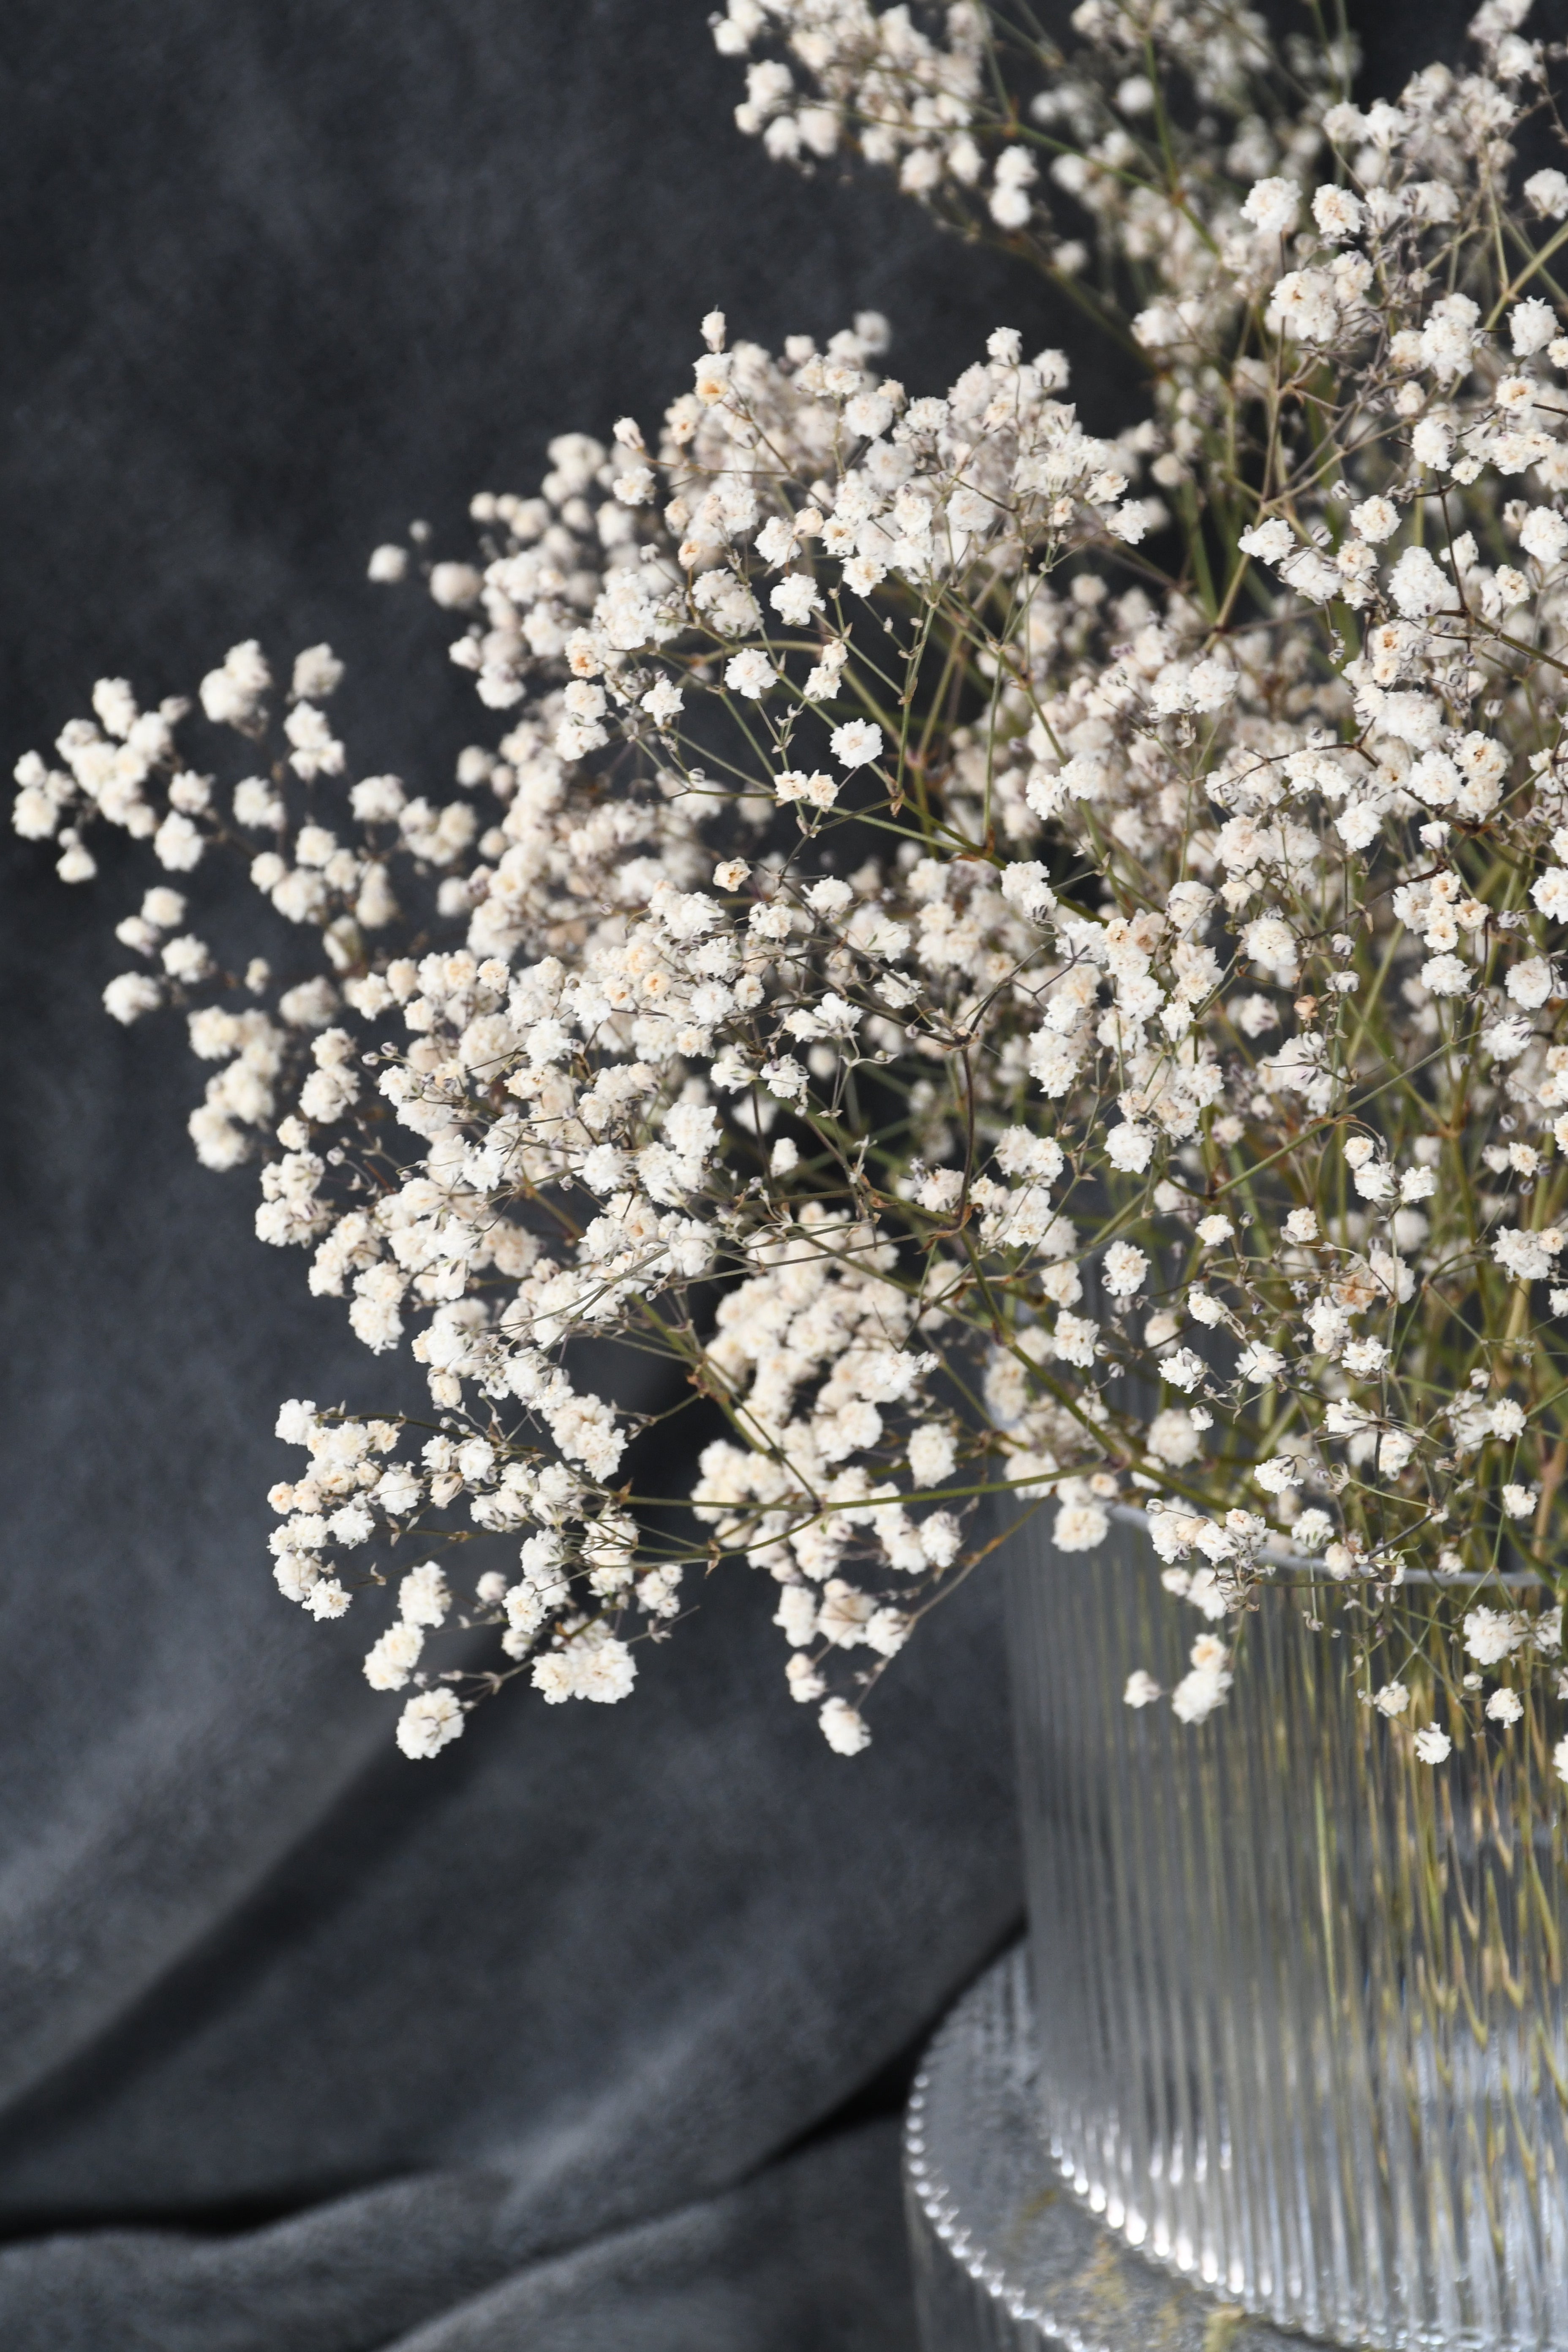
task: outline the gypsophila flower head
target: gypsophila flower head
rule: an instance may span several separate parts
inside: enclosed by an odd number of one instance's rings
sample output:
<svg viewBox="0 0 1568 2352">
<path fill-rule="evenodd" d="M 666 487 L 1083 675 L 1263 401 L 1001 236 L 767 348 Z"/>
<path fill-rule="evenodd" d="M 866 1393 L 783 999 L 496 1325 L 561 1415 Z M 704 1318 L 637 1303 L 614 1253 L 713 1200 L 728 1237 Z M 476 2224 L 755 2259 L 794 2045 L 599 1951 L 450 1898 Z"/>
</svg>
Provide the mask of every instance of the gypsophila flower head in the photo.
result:
<svg viewBox="0 0 1568 2352">
<path fill-rule="evenodd" d="M 1065 1552 L 1096 1550 L 1104 1541 L 1109 1529 L 1109 1517 L 1103 1507 L 1094 1502 L 1079 1504 L 1064 1503 L 1058 1512 L 1054 1532 L 1054 1541 L 1058 1549 Z"/>
<path fill-rule="evenodd" d="M 1295 227 L 1300 213 L 1301 191 L 1295 181 L 1277 175 L 1255 182 L 1241 207 L 1242 217 L 1250 223 L 1263 236 L 1283 238 Z"/>
<path fill-rule="evenodd" d="M 1465 1650 L 1481 1666 L 1494 1665 L 1511 1654 L 1523 1639 L 1524 1627 L 1516 1616 L 1481 1605 L 1467 1613 L 1464 1622 Z"/>
<path fill-rule="evenodd" d="M 836 729 L 831 739 L 832 754 L 844 766 L 851 768 L 875 761 L 881 756 L 883 746 L 882 731 L 874 721 L 854 720 Z"/>
<path fill-rule="evenodd" d="M 463 1717 L 457 1698 L 446 1689 L 416 1694 L 404 1707 L 396 1730 L 397 1744 L 405 1756 L 416 1760 L 432 1758 L 462 1733 Z"/>
<path fill-rule="evenodd" d="M 1350 190 L 1331 184 L 1318 187 L 1312 200 L 1312 215 L 1319 232 L 1328 242 L 1337 244 L 1360 235 L 1365 224 L 1366 211 L 1363 201 Z"/>
<path fill-rule="evenodd" d="M 1202 1635 L 1191 1647 L 1191 1669 L 1172 1693 L 1172 1708 L 1180 1722 L 1199 1726 L 1225 1701 L 1233 1678 L 1224 1644 L 1213 1635 Z"/>
<path fill-rule="evenodd" d="M 1117 1242 L 1107 1252 L 1104 1263 L 1103 1277 L 1106 1289 L 1112 1297 L 1130 1297 L 1140 1289 L 1149 1270 L 1149 1261 L 1145 1254 L 1130 1243 Z"/>
<path fill-rule="evenodd" d="M 834 1697 L 828 1699 L 820 1713 L 821 1727 L 829 1746 L 840 1756 L 854 1756 L 868 1744 L 869 1735 L 862 1717 L 843 1698 Z"/>
<path fill-rule="evenodd" d="M 1559 219 L 1568 216 L 1568 176 L 1557 168 L 1548 168 L 1537 172 L 1524 182 L 1522 193 L 1531 208 L 1538 216 Z"/>
<path fill-rule="evenodd" d="M 910 1434 L 908 1455 L 911 1478 L 916 1486 L 930 1486 L 940 1485 L 952 1475 L 956 1460 L 956 1447 L 952 1433 L 942 1424 L 922 1424 Z"/>
</svg>

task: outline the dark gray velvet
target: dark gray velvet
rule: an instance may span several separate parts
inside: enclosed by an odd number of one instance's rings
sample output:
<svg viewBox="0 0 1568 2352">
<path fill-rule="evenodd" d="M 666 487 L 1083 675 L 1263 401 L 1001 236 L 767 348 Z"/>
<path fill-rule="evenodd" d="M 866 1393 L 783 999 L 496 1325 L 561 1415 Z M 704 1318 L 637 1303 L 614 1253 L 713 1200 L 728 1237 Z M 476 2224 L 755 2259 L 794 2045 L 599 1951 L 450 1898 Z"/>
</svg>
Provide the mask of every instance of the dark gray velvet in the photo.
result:
<svg viewBox="0 0 1568 2352">
<path fill-rule="evenodd" d="M 721 1579 L 620 1710 L 495 1706 L 436 1765 L 405 1765 L 357 1669 L 363 1630 L 311 1627 L 276 1596 L 266 1569 L 264 1489 L 293 1462 L 267 1434 L 281 1394 L 374 1402 L 393 1381 L 303 1289 L 302 1262 L 253 1243 L 249 1183 L 195 1168 L 182 1127 L 200 1078 L 171 1030 L 115 1030 L 96 1002 L 121 957 L 107 934 L 145 878 L 112 854 L 91 888 L 67 893 L 41 853 L 7 836 L 0 858 L 5 1349 L 0 1448 L 0 2342 L 7 2352 L 892 2352 L 910 2340 L 890 2122 L 901 2057 L 1017 1915 L 1003 1675 L 993 1592 L 978 1583 L 889 1681 L 871 1752 L 845 1765 L 784 1696 L 767 1590 Z M 429 615 L 363 587 L 364 550 L 421 511 L 456 548 L 470 489 L 532 487 L 552 432 L 657 410 L 686 380 L 697 318 L 716 300 L 745 333 L 825 332 L 871 303 L 897 320 L 896 364 L 917 389 L 944 384 L 1000 319 L 1076 346 L 1074 327 L 1003 265 L 941 243 L 884 188 L 779 173 L 729 127 L 737 74 L 715 59 L 695 0 L 10 0 L 0 32 L 4 447 L 0 454 L 0 733 L 6 757 L 48 739 L 105 670 L 153 695 L 186 687 L 240 635 L 288 647 L 326 635 L 355 663 L 345 707 L 361 766 L 436 776 L 479 723 Z M 1096 417 L 1129 413 L 1133 388 L 1086 363 L 1079 389 Z"/>
</svg>

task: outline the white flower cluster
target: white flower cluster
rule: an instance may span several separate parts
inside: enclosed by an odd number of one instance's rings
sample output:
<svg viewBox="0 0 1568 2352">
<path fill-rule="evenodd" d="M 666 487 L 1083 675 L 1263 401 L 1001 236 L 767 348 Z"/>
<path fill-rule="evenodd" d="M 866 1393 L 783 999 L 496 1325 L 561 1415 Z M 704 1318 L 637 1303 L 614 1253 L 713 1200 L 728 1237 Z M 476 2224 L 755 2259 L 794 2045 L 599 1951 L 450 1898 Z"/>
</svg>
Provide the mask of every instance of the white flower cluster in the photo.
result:
<svg viewBox="0 0 1568 2352">
<path fill-rule="evenodd" d="M 1295 193 L 1294 182 L 1268 175 L 1305 166 L 1321 147 L 1322 105 L 1342 90 L 1352 59 L 1341 45 L 1289 44 L 1294 86 L 1288 96 L 1265 18 L 1233 0 L 1081 0 L 1069 19 L 1078 42 L 1068 51 L 1037 26 L 966 0 L 944 7 L 895 5 L 878 12 L 865 0 L 732 0 L 712 26 L 721 54 L 746 58 L 746 96 L 734 119 L 773 155 L 806 167 L 847 150 L 896 174 L 898 185 L 948 222 L 1026 252 L 1052 275 L 1075 279 L 1079 301 L 1096 310 L 1100 299 L 1086 273 L 1088 229 L 1132 293 L 1160 287 L 1168 310 L 1149 312 L 1142 340 L 1165 317 L 1180 340 L 1215 299 L 1234 306 L 1239 281 L 1295 223 L 1287 198 L 1237 200 L 1237 176 Z M 1184 129 L 1189 109 L 1169 104 L 1173 86 L 1197 102 L 1199 129 Z M 1067 235 L 1052 213 L 1052 191 L 1068 210 Z"/>
<path fill-rule="evenodd" d="M 1539 170 L 1520 189 L 1500 277 L 1495 209 L 1542 59 L 1498 0 L 1477 20 L 1485 71 L 1431 69 L 1365 112 L 1321 89 L 1300 113 L 1257 20 L 1222 7 L 1079 10 L 1101 102 L 1140 121 L 1143 44 L 1245 127 L 1199 134 L 1183 196 L 1127 147 L 1058 137 L 1091 103 L 1063 68 L 1029 114 L 1138 282 L 1127 331 L 1155 370 L 1150 418 L 1111 440 L 1084 431 L 1060 358 L 1003 329 L 941 398 L 880 375 L 881 320 L 770 356 L 709 318 L 692 378 L 657 433 L 559 438 L 537 496 L 480 495 L 477 561 L 377 549 L 376 581 L 423 575 L 494 739 L 462 752 L 451 797 L 354 770 L 326 714 L 342 667 L 318 646 L 279 687 L 254 643 L 151 717 L 113 680 L 44 759 L 18 762 L 16 824 L 84 882 L 98 818 L 145 838 L 171 876 L 239 845 L 255 885 L 309 950 L 300 973 L 226 970 L 165 882 L 118 929 L 136 962 L 105 995 L 121 1021 L 175 1003 L 212 1074 L 190 1131 L 210 1167 L 261 1157 L 261 1239 L 300 1247 L 373 1352 L 407 1344 L 427 1375 L 435 1423 L 367 1422 L 296 1403 L 279 1424 L 311 1467 L 275 1493 L 279 1584 L 317 1617 L 342 1615 L 394 1540 L 516 1539 L 519 1563 L 458 1609 L 439 1559 L 407 1572 L 365 1673 L 405 1701 L 404 1751 L 434 1755 L 480 1695 L 523 1673 L 547 1699 L 618 1700 L 679 1606 L 683 1567 L 739 1554 L 775 1579 L 789 1685 L 841 1753 L 865 1744 L 864 1697 L 915 1622 L 988 1542 L 978 1497 L 1052 1503 L 1058 1548 L 1094 1552 L 1119 1499 L 1144 1504 L 1171 1592 L 1206 1621 L 1170 1705 L 1197 1725 L 1231 1688 L 1237 1612 L 1292 1550 L 1353 1623 L 1368 1702 L 1434 1763 L 1455 1736 L 1504 1736 L 1544 1672 L 1568 1362 L 1568 764 L 1562 736 L 1568 656 L 1568 336 L 1546 272 L 1568 180 Z M 778 152 L 828 152 L 847 121 L 882 161 L 981 152 L 997 26 L 968 5 L 929 37 L 907 11 L 731 0 L 721 47 L 781 33 L 826 100 L 754 62 L 747 106 Z M 615 1337 L 675 1360 L 713 1420 L 681 1536 L 646 1482 L 639 1419 L 595 1391 L 573 1342 Z M 1463 1642 L 1373 1685 L 1374 1664 L 1435 1589 L 1425 1574 L 1481 1586 Z M 505 1664 L 472 1675 L 424 1663 L 443 1622 L 490 1624 Z M 204 721 L 241 742 L 233 782 L 195 772 L 181 736 Z M 1526 1570 L 1545 1580 L 1539 1613 L 1510 1598 L 1502 1646 L 1472 1630 Z M 1030 179 L 990 166 L 994 222 Z"/>
</svg>

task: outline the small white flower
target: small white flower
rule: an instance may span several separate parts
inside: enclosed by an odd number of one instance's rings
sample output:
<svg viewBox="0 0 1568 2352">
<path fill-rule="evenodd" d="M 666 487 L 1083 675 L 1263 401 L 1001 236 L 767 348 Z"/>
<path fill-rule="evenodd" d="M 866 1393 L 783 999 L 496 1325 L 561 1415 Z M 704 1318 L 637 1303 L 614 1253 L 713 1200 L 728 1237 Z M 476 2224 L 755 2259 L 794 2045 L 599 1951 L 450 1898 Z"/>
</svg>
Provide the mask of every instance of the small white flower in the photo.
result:
<svg viewBox="0 0 1568 2352">
<path fill-rule="evenodd" d="M 1131 1121 L 1123 1120 L 1108 1130 L 1105 1139 L 1107 1156 L 1112 1167 L 1124 1173 L 1142 1173 L 1148 1169 L 1155 1140 L 1155 1131 L 1152 1128 Z"/>
<path fill-rule="evenodd" d="M 1365 208 L 1361 200 L 1350 190 L 1330 184 L 1320 186 L 1315 193 L 1312 203 L 1313 216 L 1320 232 L 1327 241 L 1337 243 L 1360 234 L 1365 219 Z"/>
<path fill-rule="evenodd" d="M 1400 612 L 1409 617 L 1420 618 L 1440 609 L 1452 601 L 1452 587 L 1425 547 L 1409 547 L 1402 553 L 1390 576 L 1389 589 Z"/>
<path fill-rule="evenodd" d="M 830 747 L 834 757 L 845 767 L 851 768 L 874 762 L 882 756 L 883 738 L 880 727 L 872 721 L 859 719 L 847 722 L 834 730 L 830 739 Z"/>
<path fill-rule="evenodd" d="M 429 576 L 429 592 L 433 600 L 444 609 L 461 610 L 479 603 L 483 585 L 481 575 L 472 565 L 456 562 L 446 562 L 434 565 Z"/>
<path fill-rule="evenodd" d="M 1411 436 L 1411 453 L 1417 465 L 1441 471 L 1449 469 L 1453 449 L 1452 431 L 1447 422 L 1438 418 L 1425 418 L 1416 423 Z M 1399 586 L 1391 582 L 1399 609 L 1406 614 L 1438 609 L 1446 597 L 1446 583 L 1436 589 L 1426 568 L 1430 560 L 1424 549 L 1406 550 L 1406 555 L 1425 559 L 1412 567 L 1411 583 L 1403 594 Z M 1442 573 L 1433 565 L 1437 583 L 1442 583 Z M 1428 595 L 1434 600 L 1426 604 L 1418 600 Z"/>
<path fill-rule="evenodd" d="M 1200 1434 L 1193 1412 L 1187 1408 L 1167 1407 L 1155 1414 L 1150 1424 L 1147 1442 L 1148 1453 L 1156 1460 L 1172 1468 L 1182 1468 L 1194 1460 L 1199 1452 Z"/>
<path fill-rule="evenodd" d="M 325 643 L 303 649 L 296 657 L 293 667 L 290 690 L 295 698 L 315 701 L 330 698 L 345 675 L 345 666 Z"/>
<path fill-rule="evenodd" d="M 182 872 L 193 870 L 201 861 L 205 846 L 205 839 L 188 816 L 175 810 L 165 816 L 154 834 L 153 846 L 160 863 L 170 871 Z"/>
<path fill-rule="evenodd" d="M 1119 1298 L 1133 1296 L 1141 1287 L 1148 1273 L 1150 1261 L 1142 1251 L 1124 1241 L 1118 1241 L 1107 1251 L 1102 1265 L 1102 1281 L 1109 1296 Z"/>
<path fill-rule="evenodd" d="M 1059 1360 L 1085 1369 L 1093 1364 L 1099 1352 L 1099 1327 L 1092 1319 L 1065 1311 L 1058 1315 L 1052 1339 L 1052 1352 Z"/>
<path fill-rule="evenodd" d="M 1366 541 L 1377 545 L 1391 537 L 1399 526 L 1400 517 L 1398 509 L 1385 497 L 1374 496 L 1352 509 L 1350 519 L 1352 529 Z"/>
<path fill-rule="evenodd" d="M 402 1619 L 390 1627 L 374 1642 L 363 1664 L 365 1676 L 373 1689 L 391 1691 L 403 1687 L 419 1661 L 426 1637 L 420 1628 Z"/>
<path fill-rule="evenodd" d="M 868 597 L 887 575 L 886 566 L 874 558 L 858 557 L 846 562 L 843 572 L 844 584 L 856 595 Z"/>
<path fill-rule="evenodd" d="M 1561 219 L 1568 215 L 1568 177 L 1560 169 L 1547 168 L 1533 173 L 1523 184 L 1523 194 L 1539 216 Z"/>
<path fill-rule="evenodd" d="M 913 1430 L 909 1442 L 908 1455 L 911 1480 L 918 1486 L 941 1486 L 952 1473 L 956 1458 L 956 1446 L 951 1432 L 941 1423 L 924 1423 Z"/>
<path fill-rule="evenodd" d="M 1288 272 L 1273 286 L 1266 316 L 1268 326 L 1305 344 L 1327 344 L 1334 339 L 1340 326 L 1340 315 L 1335 281 L 1326 270 L 1310 268 Z"/>
<path fill-rule="evenodd" d="M 808 623 L 813 614 L 823 609 L 823 599 L 811 574 L 796 572 L 775 583 L 770 593 L 770 603 L 789 627 L 803 627 Z"/>
<path fill-rule="evenodd" d="M 731 691 L 750 699 L 762 699 L 776 681 L 776 673 L 767 656 L 760 648 L 747 647 L 730 658 L 724 672 L 724 682 Z"/>
<path fill-rule="evenodd" d="M 950 1566 L 957 1556 L 962 1542 L 962 1534 L 959 1523 L 952 1511 L 939 1510 L 931 1513 L 920 1524 L 918 1538 L 921 1550 L 929 1565 L 941 1569 Z"/>
<path fill-rule="evenodd" d="M 785 1673 L 791 1697 L 800 1704 L 809 1704 L 823 1696 L 826 1685 L 820 1672 L 807 1657 L 796 1651 L 786 1662 Z"/>
<path fill-rule="evenodd" d="M 1498 1612 L 1485 1606 L 1479 1606 L 1466 1614 L 1463 1622 L 1464 1649 L 1482 1668 L 1497 1664 L 1512 1654 L 1524 1638 L 1524 1622 L 1511 1613 Z"/>
<path fill-rule="evenodd" d="M 1254 183 L 1241 207 L 1243 216 L 1263 235 L 1273 237 L 1286 237 L 1294 228 L 1300 216 L 1301 190 L 1295 181 L 1278 176 L 1260 179 Z M 1339 193 L 1335 191 L 1320 191 L 1320 194 Z"/>
<path fill-rule="evenodd" d="M 1568 546 L 1568 521 L 1552 509 L 1537 508 L 1531 509 L 1520 529 L 1520 542 L 1522 549 L 1547 569 L 1556 566 Z"/>
<path fill-rule="evenodd" d="M 825 809 L 833 806 L 839 787 L 833 778 L 822 772 L 784 771 L 774 778 L 774 790 L 780 803 L 803 802 L 812 806 Z"/>
<path fill-rule="evenodd" d="M 1172 1693 L 1172 1709 L 1179 1720 L 1189 1725 L 1200 1724 L 1225 1701 L 1233 1682 L 1224 1645 L 1213 1635 L 1203 1635 L 1194 1643 L 1191 1654 L 1192 1669 Z"/>
<path fill-rule="evenodd" d="M 1295 546 L 1295 531 L 1277 514 L 1265 522 L 1255 522 L 1248 531 L 1241 531 L 1241 539 L 1236 542 L 1245 555 L 1255 555 L 1260 564 L 1281 564 Z"/>
<path fill-rule="evenodd" d="M 103 991 L 102 1001 L 110 1016 L 123 1025 L 129 1025 L 142 1015 L 156 1009 L 162 1002 L 162 991 L 158 982 L 146 974 L 132 972 L 116 976 Z"/>
<path fill-rule="evenodd" d="M 824 1737 L 835 1753 L 847 1757 L 860 1753 L 870 1742 L 870 1733 L 861 1716 L 844 1699 L 835 1696 L 828 1699 L 820 1710 L 818 1720 Z"/>
<path fill-rule="evenodd" d="M 1063 1504 L 1058 1508 L 1052 1538 L 1058 1549 L 1070 1553 L 1094 1550 L 1105 1540 L 1110 1529 L 1109 1516 L 1102 1507 L 1096 1503 Z"/>
<path fill-rule="evenodd" d="M 444 1572 L 437 1562 L 428 1561 L 408 1570 L 402 1580 L 399 1592 L 400 1615 L 411 1623 L 429 1627 L 437 1626 L 443 1622 L 451 1605 L 451 1596 L 446 1586 Z"/>
<path fill-rule="evenodd" d="M 1472 984 L 1473 975 L 1469 967 L 1458 957 L 1451 953 L 1444 953 L 1430 959 L 1421 966 L 1420 982 L 1436 998 L 1448 998 L 1467 995 Z"/>
<path fill-rule="evenodd" d="M 1556 318 L 1550 305 L 1539 298 L 1531 297 L 1514 304 L 1509 314 L 1510 334 L 1514 353 L 1521 357 L 1529 357 L 1544 349 L 1559 332 Z"/>
<path fill-rule="evenodd" d="M 396 1727 L 396 1743 L 404 1755 L 413 1760 L 433 1758 L 441 1748 L 462 1734 L 464 1727 L 463 1711 L 454 1696 L 445 1688 L 419 1693 L 406 1703 Z"/>
</svg>

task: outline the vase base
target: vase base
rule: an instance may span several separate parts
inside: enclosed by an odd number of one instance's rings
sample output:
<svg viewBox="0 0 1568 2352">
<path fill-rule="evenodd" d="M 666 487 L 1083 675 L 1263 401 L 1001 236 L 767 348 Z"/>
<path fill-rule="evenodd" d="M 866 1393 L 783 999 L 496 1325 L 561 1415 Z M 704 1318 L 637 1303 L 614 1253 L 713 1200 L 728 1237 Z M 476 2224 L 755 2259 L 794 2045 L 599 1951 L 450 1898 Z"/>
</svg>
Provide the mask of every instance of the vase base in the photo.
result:
<svg viewBox="0 0 1568 2352">
<path fill-rule="evenodd" d="M 904 2132 L 904 2180 L 922 2352 L 1300 2352 L 1305 2338 L 1284 2332 L 1142 2259 L 1079 2204 L 1053 2165 L 1038 2127 L 1033 2018 L 1025 1948 L 1020 1944 L 995 1964 L 963 1999 L 934 2038 L 913 2088 Z"/>
</svg>

